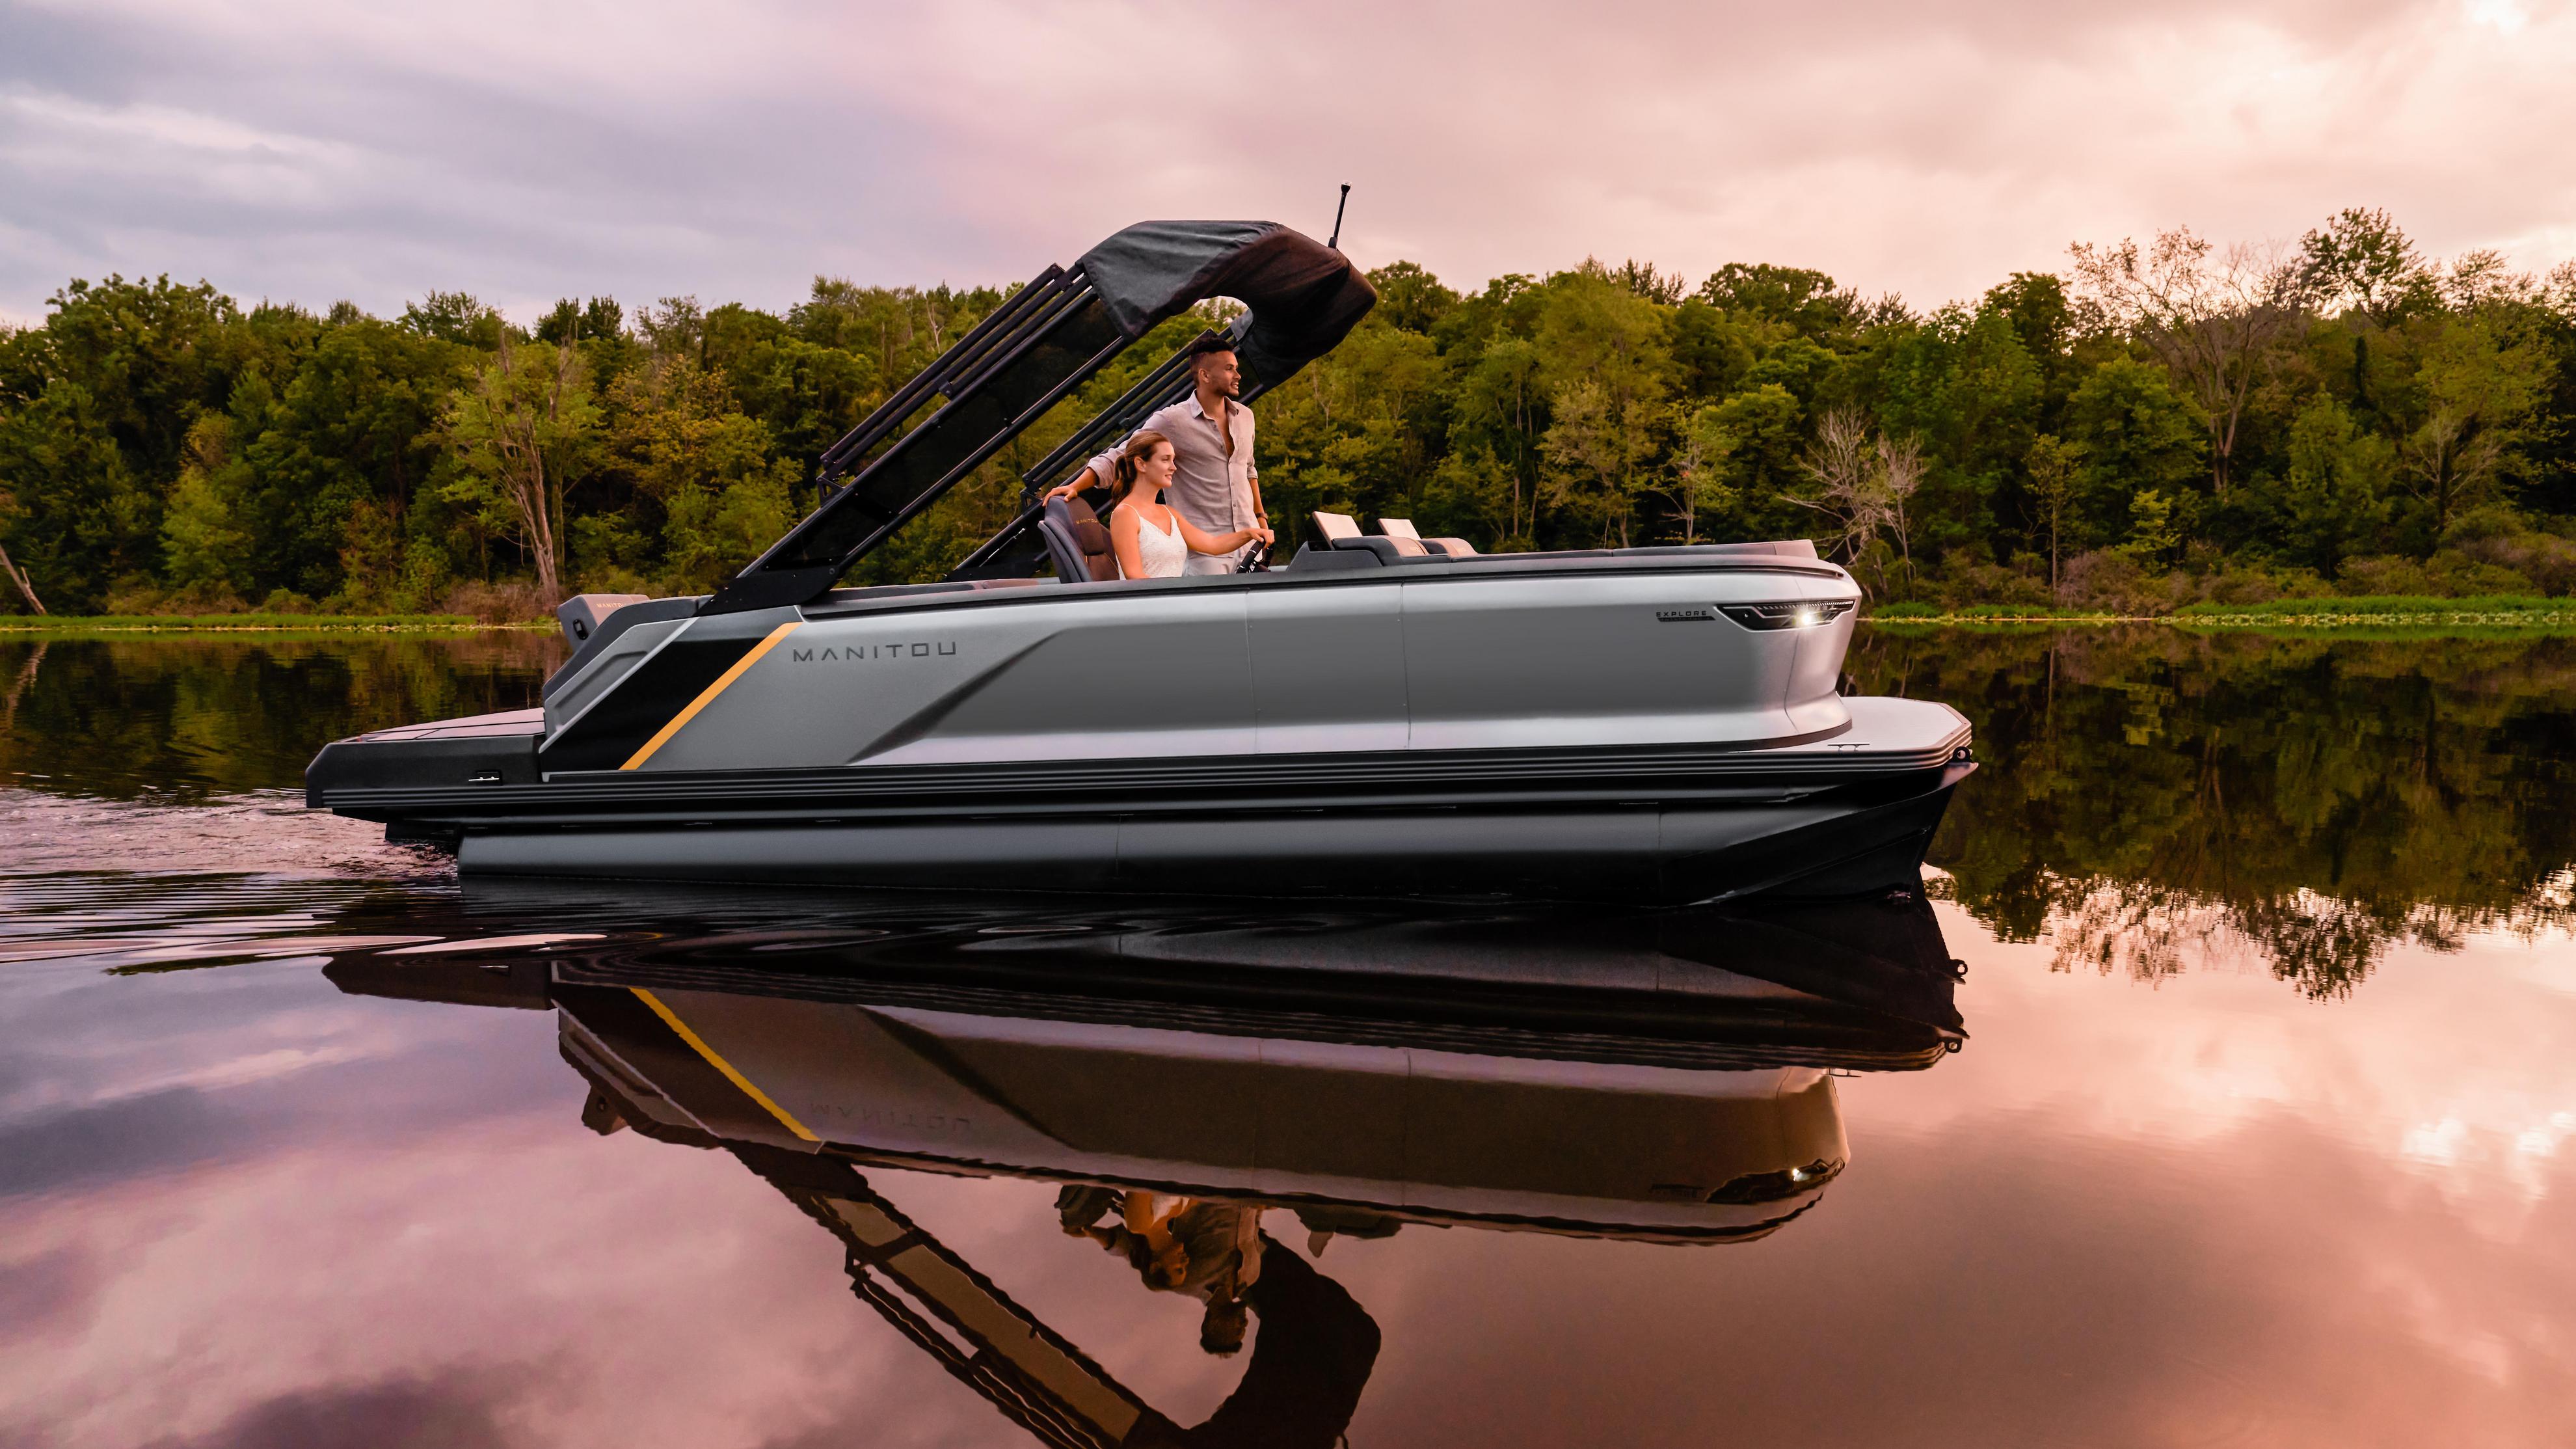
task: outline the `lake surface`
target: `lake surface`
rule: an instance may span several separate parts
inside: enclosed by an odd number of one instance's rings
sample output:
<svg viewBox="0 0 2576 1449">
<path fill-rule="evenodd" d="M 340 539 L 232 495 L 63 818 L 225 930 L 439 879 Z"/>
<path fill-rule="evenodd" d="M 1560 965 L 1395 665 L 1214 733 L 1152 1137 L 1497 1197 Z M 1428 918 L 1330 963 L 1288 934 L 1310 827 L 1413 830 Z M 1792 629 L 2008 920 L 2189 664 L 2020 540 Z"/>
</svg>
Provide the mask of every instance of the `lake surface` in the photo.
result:
<svg viewBox="0 0 2576 1449">
<path fill-rule="evenodd" d="M 2566 1445 L 2576 1405 L 2576 641 L 2199 638 L 2175 630 L 1968 633 L 1875 629 L 1853 651 L 1864 688 L 1948 700 L 1975 721 L 1981 760 L 1938 838 L 1923 897 L 1660 918 L 1457 911 L 460 886 L 445 859 L 301 808 L 300 768 L 323 740 L 391 723 L 529 704 L 560 646 L 544 636 L 0 640 L 0 1446 L 1307 1444 L 2329 1445 Z M 1335 959 L 1434 971 L 1467 957 L 1695 981 L 1692 1012 L 1666 1021 L 1556 1011 L 1555 998 L 1219 991 L 1234 968 Z"/>
</svg>

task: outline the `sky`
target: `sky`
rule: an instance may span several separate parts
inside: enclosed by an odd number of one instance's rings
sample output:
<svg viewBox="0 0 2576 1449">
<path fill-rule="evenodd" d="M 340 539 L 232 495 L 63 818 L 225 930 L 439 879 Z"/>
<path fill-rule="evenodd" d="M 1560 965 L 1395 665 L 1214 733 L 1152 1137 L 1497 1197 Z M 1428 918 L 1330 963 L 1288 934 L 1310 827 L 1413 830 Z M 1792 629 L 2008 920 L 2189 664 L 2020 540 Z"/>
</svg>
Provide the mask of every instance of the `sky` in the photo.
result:
<svg viewBox="0 0 2576 1449">
<path fill-rule="evenodd" d="M 1799 6 L 1659 0 L 1271 4 L 967 0 L 922 5 L 451 0 L 0 0 L 0 318 L 33 321 L 67 278 L 167 273 L 242 297 L 392 312 L 430 290 L 466 290 L 525 320 L 563 294 L 790 306 L 820 274 L 885 285 L 1020 281 L 1136 219 L 1251 216 L 1329 232 L 1338 182 L 1353 185 L 1344 249 L 1366 267 L 1411 258 L 1455 285 L 1633 256 L 1696 279 L 1729 260 L 1816 266 L 1869 295 L 1896 292 L 1918 307 L 1975 295 L 2011 271 L 2058 268 L 2068 246 L 2186 225 L 2219 240 L 2293 239 L 2344 206 L 2384 206 L 2435 256 L 2486 246 L 2535 271 L 2575 255 L 2576 0 L 2110 0 L 2097 4 L 1861 0 Z"/>
</svg>

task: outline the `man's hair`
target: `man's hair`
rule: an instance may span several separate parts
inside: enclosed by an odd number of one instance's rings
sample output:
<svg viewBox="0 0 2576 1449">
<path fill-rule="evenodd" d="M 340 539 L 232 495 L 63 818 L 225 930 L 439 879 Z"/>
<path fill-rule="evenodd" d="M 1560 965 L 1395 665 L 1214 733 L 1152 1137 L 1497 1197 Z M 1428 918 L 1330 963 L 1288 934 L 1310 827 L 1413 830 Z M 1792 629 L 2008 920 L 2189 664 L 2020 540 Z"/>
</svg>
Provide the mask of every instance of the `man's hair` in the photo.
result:
<svg viewBox="0 0 2576 1449">
<path fill-rule="evenodd" d="M 1194 369 L 1202 359 L 1221 353 L 1231 355 L 1237 351 L 1236 345 L 1229 337 L 1220 334 L 1213 336 L 1203 336 L 1193 342 L 1186 351 L 1191 365 Z"/>
<path fill-rule="evenodd" d="M 1203 1351 L 1214 1356 L 1230 1356 L 1240 1351 L 1243 1346 L 1248 1325 L 1247 1305 L 1241 1300 L 1220 1300 L 1210 1300 L 1203 1313 L 1200 1341 Z"/>
</svg>

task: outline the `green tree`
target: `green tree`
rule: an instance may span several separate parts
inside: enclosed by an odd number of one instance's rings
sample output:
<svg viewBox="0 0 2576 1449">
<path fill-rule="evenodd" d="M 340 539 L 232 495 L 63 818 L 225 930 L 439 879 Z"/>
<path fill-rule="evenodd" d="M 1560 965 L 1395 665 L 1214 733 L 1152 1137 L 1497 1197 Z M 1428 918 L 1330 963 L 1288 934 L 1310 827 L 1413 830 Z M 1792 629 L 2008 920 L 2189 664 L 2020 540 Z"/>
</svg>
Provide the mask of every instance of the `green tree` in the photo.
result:
<svg viewBox="0 0 2576 1449">
<path fill-rule="evenodd" d="M 1528 534 L 1530 492 L 1519 472 L 1481 443 L 1448 449 L 1433 472 L 1428 493 L 1431 512 L 1457 534 L 1488 540 L 1487 552 L 1525 551 L 1535 547 Z"/>
<path fill-rule="evenodd" d="M 2414 378 L 2418 419 L 2397 446 L 2403 478 L 2432 513 L 2435 533 L 2447 528 L 2453 514 L 2485 498 L 2519 464 L 2518 450 L 2535 436 L 2534 413 L 2550 382 L 2555 363 L 2547 351 L 2503 322 L 2475 316 L 2443 318 L 2423 352 Z"/>
<path fill-rule="evenodd" d="M 1684 524 L 1683 544 L 1697 544 L 1703 519 L 1733 511 L 1740 497 L 1728 481 L 1731 457 L 1742 441 L 1716 405 L 1706 404 L 1677 416 L 1674 429 L 1680 439 L 1672 458 L 1673 480 L 1671 495 L 1675 514 Z"/>
<path fill-rule="evenodd" d="M 2053 383 L 2065 368 L 2076 339 L 2076 308 L 2066 295 L 2066 281 L 2043 271 L 2016 271 L 2010 279 L 1987 289 L 1981 308 L 2005 320 L 2027 355 Z"/>
<path fill-rule="evenodd" d="M 2052 592 L 2059 583 L 2061 544 L 2069 508 L 2075 497 L 2077 479 L 2082 461 L 2081 450 L 2049 434 L 2035 436 L 2025 460 L 2036 515 L 2047 542 L 2048 580 Z"/>
<path fill-rule="evenodd" d="M 178 473 L 183 442 L 197 418 L 220 404 L 243 372 L 275 362 L 312 320 L 288 309 L 265 309 L 249 318 L 208 285 L 176 286 L 165 276 L 143 283 L 111 276 L 101 282 L 73 281 L 54 295 L 42 325 L 0 335 L 0 488 L 18 498 L 0 543 L 55 608 L 96 609 L 119 585 L 148 584 L 157 568 L 162 494 Z"/>
<path fill-rule="evenodd" d="M 388 604 L 406 511 L 439 457 L 439 421 L 451 393 L 469 371 L 469 348 L 419 331 L 361 318 L 324 328 L 265 406 L 266 380 L 235 402 L 232 432 L 247 475 L 227 483 L 241 495 L 242 520 L 253 536 L 253 572 L 259 580 L 319 598 L 354 590 L 351 602 L 378 608 Z"/>
<path fill-rule="evenodd" d="M 537 341 L 558 345 L 572 344 L 624 336 L 624 311 L 612 298 L 593 297 L 584 305 L 570 298 L 561 299 L 538 323 L 533 334 Z"/>
<path fill-rule="evenodd" d="M 539 593 L 549 601 L 562 598 L 563 492 L 569 477 L 587 463 L 599 417 L 578 352 L 570 346 L 512 345 L 505 332 L 494 359 L 451 393 L 443 423 L 443 433 L 459 469 L 444 491 L 450 499 L 471 508 L 487 527 L 515 541 L 533 564 Z"/>
<path fill-rule="evenodd" d="M 2260 247 L 2241 245 L 2219 248 L 2183 227 L 2162 233 L 2143 252 L 2132 240 L 2104 248 L 2079 242 L 2070 249 L 2088 308 L 2097 319 L 2125 330 L 2157 354 L 2195 404 L 2207 431 L 2213 493 L 2223 498 L 2227 493 L 2248 407 L 2273 348 L 2296 331 L 2306 315 L 2299 264 Z"/>
<path fill-rule="evenodd" d="M 2123 356 L 2110 358 L 2087 372 L 2069 397 L 2065 410 L 2065 440 L 2082 459 L 2074 505 L 2086 539 L 2117 537 L 2126 522 L 2131 494 L 2150 488 L 2169 498 L 2201 471 L 2204 429 L 2188 404 L 2175 394 L 2163 368 Z"/>
<path fill-rule="evenodd" d="M 231 419 L 221 413 L 202 416 L 189 433 L 181 473 L 169 496 L 163 517 L 161 544 L 167 581 L 192 595 L 238 598 L 252 589 L 255 546 L 243 490 L 248 469 L 233 456 Z"/>
<path fill-rule="evenodd" d="M 418 302 L 407 304 L 398 324 L 422 336 L 488 351 L 500 348 L 508 336 L 508 325 L 496 310 L 463 292 L 432 292 Z"/>
<path fill-rule="evenodd" d="M 1452 483 L 1474 479 L 1500 485 L 1503 501 L 1501 538 L 1534 547 L 1540 444 L 1546 407 L 1538 348 L 1526 339 L 1505 334 L 1487 344 L 1455 384 L 1457 398 L 1451 440 L 1451 457 L 1472 459 Z"/>
<path fill-rule="evenodd" d="M 1714 400 L 1742 389 L 1754 364 L 1759 324 L 1741 321 L 1695 297 L 1686 299 L 1672 311 L 1670 330 L 1670 348 L 1675 367 L 1674 385 L 1683 395 Z"/>
<path fill-rule="evenodd" d="M 637 495 L 658 510 L 664 586 L 678 592 L 703 592 L 758 553 L 793 521 L 789 495 L 797 475 L 793 460 L 776 458 L 767 428 L 737 409 L 721 374 L 707 371 L 685 353 L 659 359 L 622 377 L 611 393 L 606 442 L 610 462 Z"/>
<path fill-rule="evenodd" d="M 1401 261 L 1371 271 L 1366 275 L 1379 294 L 1372 316 L 1389 326 L 1409 332 L 1428 334 L 1461 300 L 1459 294 L 1443 285 L 1433 274 L 1412 262 Z"/>
<path fill-rule="evenodd" d="M 2384 209 L 2346 208 L 2322 228 L 2306 232 L 2300 247 L 2299 280 L 2315 304 L 2330 311 L 2349 309 L 2384 328 L 2433 300 L 2432 274 L 2419 252 Z"/>
<path fill-rule="evenodd" d="M 1846 328 L 1858 319 L 1863 309 L 1854 290 L 1838 287 L 1833 278 L 1822 271 L 1769 264 L 1727 263 L 1705 280 L 1697 291 L 1698 299 L 1721 311 L 1785 325 L 1809 337 Z"/>
<path fill-rule="evenodd" d="M 1804 476 L 1805 413 L 1797 398 L 1779 384 L 1767 384 L 1714 404 L 1706 425 L 1725 439 L 1722 478 L 1734 497 L 1741 533 L 1758 538 L 1794 537 L 1807 535 L 1811 520 L 1792 499 Z"/>
<path fill-rule="evenodd" d="M 1999 533 L 1995 501 L 2014 480 L 2036 425 L 2042 385 L 2039 370 L 2007 317 L 1994 309 L 1950 306 L 1888 339 L 1875 365 L 1873 409 L 1888 431 L 1918 440 L 1927 460 L 1922 506 L 1937 523 L 1927 540 L 1939 547 L 1990 546 Z"/>
<path fill-rule="evenodd" d="M 1534 338 L 1543 377 L 1552 393 L 1582 381 L 1597 385 L 1615 407 L 1662 401 L 1671 364 L 1663 310 L 1651 301 L 1637 296 L 1596 265 L 1550 279 L 1545 289 L 1545 303 Z"/>
<path fill-rule="evenodd" d="M 2116 547 L 2116 551 L 2142 563 L 2161 564 L 2169 560 L 2179 546 L 2179 536 L 2173 522 L 2173 503 L 2160 489 L 2142 488 L 2133 493 L 2129 502 L 2129 531 L 2127 539 Z"/>
<path fill-rule="evenodd" d="M 2298 561 L 2332 577 L 2348 555 L 2367 551 L 2385 519 L 2392 468 L 2391 450 L 2385 440 L 2360 430 L 2349 412 L 2328 395 L 2312 398 L 2291 426 L 2284 450 L 2288 466 L 2280 490 L 2283 516 L 2281 534 L 2285 552 Z"/>
<path fill-rule="evenodd" d="M 1586 377 L 1562 386 L 1553 399 L 1554 422 L 1542 439 L 1542 452 L 1550 465 L 1547 501 L 1566 511 L 1604 546 L 1630 546 L 1637 500 L 1653 483 L 1649 470 L 1664 420 L 1662 410 L 1653 402 L 1633 397 L 1623 400 L 1603 385 Z"/>
<path fill-rule="evenodd" d="M 1533 342 L 1539 378 L 1547 388 L 1550 424 L 1540 440 L 1540 453 L 1548 465 L 1546 499 L 1588 540 L 1629 539 L 1635 534 L 1637 500 L 1651 488 L 1666 417 L 1664 403 L 1669 362 L 1662 308 L 1638 295 L 1595 262 L 1548 280 Z"/>
<path fill-rule="evenodd" d="M 57 378 L 35 396 L 0 413 L 0 489 L 16 501 L 6 517 L 7 536 L 0 540 L 31 587 L 50 600 L 53 609 L 76 613 L 97 612 L 119 580 L 149 571 L 157 527 L 155 500 L 131 473 L 110 425 L 87 389 Z"/>
</svg>

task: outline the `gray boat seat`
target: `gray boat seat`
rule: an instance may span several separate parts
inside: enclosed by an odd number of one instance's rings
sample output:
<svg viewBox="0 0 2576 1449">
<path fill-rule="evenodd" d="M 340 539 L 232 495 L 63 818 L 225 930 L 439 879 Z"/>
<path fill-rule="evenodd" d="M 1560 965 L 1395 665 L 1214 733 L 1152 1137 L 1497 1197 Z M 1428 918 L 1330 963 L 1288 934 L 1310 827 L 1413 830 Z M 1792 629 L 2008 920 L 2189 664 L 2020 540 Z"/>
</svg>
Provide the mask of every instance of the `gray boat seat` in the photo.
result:
<svg viewBox="0 0 2576 1449">
<path fill-rule="evenodd" d="M 1066 497 L 1048 500 L 1038 525 L 1058 577 L 1063 582 L 1112 581 L 1120 576 L 1108 530 L 1087 506 L 1077 510 Z"/>
<path fill-rule="evenodd" d="M 649 602 L 649 596 L 638 594 L 583 593 L 573 596 L 557 608 L 556 615 L 567 639 L 576 650 L 585 644 L 609 616 L 628 605 Z"/>
<path fill-rule="evenodd" d="M 1479 552 L 1463 539 L 1452 537 L 1423 538 L 1409 519 L 1380 517 L 1381 532 L 1387 537 L 1400 540 L 1410 540 L 1425 547 L 1421 551 L 1453 557 L 1473 557 Z M 1416 552 L 1399 543 L 1399 548 L 1408 553 Z"/>
</svg>

